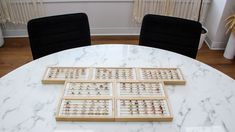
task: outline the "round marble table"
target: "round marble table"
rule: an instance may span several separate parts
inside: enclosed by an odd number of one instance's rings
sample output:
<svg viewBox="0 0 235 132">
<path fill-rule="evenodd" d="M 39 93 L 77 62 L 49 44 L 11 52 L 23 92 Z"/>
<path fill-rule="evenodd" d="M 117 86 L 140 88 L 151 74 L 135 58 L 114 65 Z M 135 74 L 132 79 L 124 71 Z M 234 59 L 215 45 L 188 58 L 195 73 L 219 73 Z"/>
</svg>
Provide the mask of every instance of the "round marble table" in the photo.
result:
<svg viewBox="0 0 235 132">
<path fill-rule="evenodd" d="M 97 45 L 72 49 L 53 54 L 31 62 L 13 71 L 1 78 L 0 83 L 0 132 L 23 132 L 27 131 L 32 132 L 61 132 L 65 130 L 68 132 L 72 131 L 81 132 L 144 132 L 231 132 L 235 132 L 235 83 L 233 79 L 222 73 L 202 63 L 187 57 L 174 53 L 158 49 L 140 46 L 124 45 Z M 177 67 L 181 69 L 187 82 L 186 85 L 166 85 L 174 117 L 173 122 L 56 122 L 55 117 L 56 107 L 59 100 L 63 85 L 47 85 L 40 83 L 45 70 L 49 66 L 68 66 L 97 67 L 101 66 L 112 67 Z"/>
</svg>

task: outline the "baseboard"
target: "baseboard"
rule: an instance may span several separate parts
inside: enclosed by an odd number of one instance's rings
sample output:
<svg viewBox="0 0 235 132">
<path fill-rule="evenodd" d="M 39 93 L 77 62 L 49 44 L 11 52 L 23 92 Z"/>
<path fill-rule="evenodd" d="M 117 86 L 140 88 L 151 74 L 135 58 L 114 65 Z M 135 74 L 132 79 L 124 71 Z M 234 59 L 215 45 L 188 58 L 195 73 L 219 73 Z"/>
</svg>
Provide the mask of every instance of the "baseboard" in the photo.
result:
<svg viewBox="0 0 235 132">
<path fill-rule="evenodd" d="M 91 28 L 91 35 L 94 36 L 118 36 L 133 35 L 139 35 L 140 31 L 140 28 L 136 27 L 118 27 L 114 28 Z"/>
<path fill-rule="evenodd" d="M 221 42 L 215 42 L 213 41 L 212 43 L 211 39 L 207 36 L 205 40 L 205 41 L 208 46 L 210 50 L 224 50 L 225 48 L 226 47 L 221 47 L 218 45 L 222 45 L 225 43 Z M 217 45 L 217 46 L 216 47 L 216 45 Z"/>
<path fill-rule="evenodd" d="M 136 27 L 118 27 L 116 28 L 93 28 L 89 29 L 91 30 L 91 35 L 94 36 L 135 36 L 139 35 L 140 31 L 140 28 Z M 9 38 L 24 37 L 28 37 L 28 34 L 26 29 L 18 29 L 14 30 L 10 29 L 7 29 L 3 30 L 4 39 L 5 38 Z"/>
<path fill-rule="evenodd" d="M 4 28 L 3 33 L 4 38 L 11 38 L 24 37 L 28 37 L 28 34 L 26 29 L 19 29 L 15 30 L 9 29 L 5 29 Z"/>
</svg>

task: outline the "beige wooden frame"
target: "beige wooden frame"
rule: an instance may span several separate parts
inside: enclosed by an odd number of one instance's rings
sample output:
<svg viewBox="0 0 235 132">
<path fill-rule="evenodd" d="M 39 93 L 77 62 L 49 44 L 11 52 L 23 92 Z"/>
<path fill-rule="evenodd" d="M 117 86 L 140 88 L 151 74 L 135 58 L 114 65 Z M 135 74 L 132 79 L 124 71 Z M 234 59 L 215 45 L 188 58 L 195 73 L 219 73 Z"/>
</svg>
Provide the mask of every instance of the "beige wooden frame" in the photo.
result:
<svg viewBox="0 0 235 132">
<path fill-rule="evenodd" d="M 96 97 L 110 97 L 115 96 L 115 91 L 116 87 L 115 82 L 111 82 L 107 80 L 77 80 L 79 81 L 73 80 L 69 80 L 65 81 L 65 82 L 62 96 L 70 98 L 77 98 L 79 97 L 70 96 L 66 96 L 64 95 L 67 87 L 68 82 L 69 83 L 104 83 L 108 82 L 106 83 L 111 83 L 112 87 L 112 95 L 102 95 L 104 96 L 100 95 Z M 95 95 L 92 95 L 88 96 L 88 98 L 93 98 L 94 96 Z M 87 96 L 85 97 L 81 96 L 82 98 L 86 98 Z"/>
<path fill-rule="evenodd" d="M 57 105 L 56 120 L 59 121 L 77 121 L 94 122 L 107 122 L 114 121 L 114 104 L 115 106 L 114 99 L 111 97 L 105 97 L 107 98 L 101 97 L 102 98 L 98 97 L 95 97 L 91 98 L 61 98 L 61 99 L 58 106 Z M 100 116 L 87 116 L 89 115 L 81 116 L 64 116 L 59 114 L 61 106 L 63 100 L 88 100 L 86 99 L 93 100 L 111 100 L 112 103 L 110 116 L 104 116 L 106 115 Z"/>
<path fill-rule="evenodd" d="M 116 81 L 116 89 L 115 93 L 116 91 L 116 96 L 117 98 L 122 97 L 129 97 L 126 95 L 118 95 L 118 91 L 117 84 L 120 83 L 126 82 L 129 83 L 127 82 L 131 83 L 129 82 L 136 83 L 160 83 L 162 86 L 165 97 L 168 97 L 168 95 L 166 91 L 164 82 L 162 81 L 157 81 L 153 80 L 155 81 L 151 80 L 119 80 L 121 81 Z M 141 95 L 137 96 L 133 95 L 132 97 L 136 98 L 137 97 L 143 97 L 146 95 Z M 149 97 L 155 97 L 155 95 L 149 95 Z"/>
<path fill-rule="evenodd" d="M 126 97 L 118 97 L 120 98 L 116 98 L 115 103 L 116 101 L 115 110 L 116 110 L 115 113 L 115 121 L 122 122 L 168 122 L 173 120 L 172 109 L 169 105 L 169 102 L 167 98 L 156 98 L 148 97 L 142 98 Z M 153 115 L 152 117 L 150 116 L 145 117 L 141 116 L 118 116 L 118 111 L 119 113 L 117 106 L 118 108 L 117 100 L 122 100 L 120 99 L 125 99 L 142 100 L 144 99 L 149 100 L 147 99 L 156 100 L 161 99 L 166 101 L 169 112 L 170 115 L 168 116 L 161 116 L 157 117 Z"/>
<path fill-rule="evenodd" d="M 91 73 L 92 68 L 88 67 L 47 67 L 43 76 L 42 83 L 47 84 L 64 84 L 66 80 L 78 80 L 76 79 L 64 79 L 66 78 L 62 79 L 58 79 L 54 78 L 56 79 L 51 78 L 51 79 L 47 77 L 49 73 L 49 70 L 52 68 L 62 68 L 73 69 L 75 68 L 80 69 L 84 68 L 82 69 L 87 69 L 88 71 L 87 79 L 78 79 L 81 80 L 90 80 L 92 76 L 92 71 Z"/>
<path fill-rule="evenodd" d="M 177 68 L 138 68 L 138 72 L 140 73 L 138 73 L 140 81 L 141 80 L 150 80 L 155 81 L 153 80 L 157 81 L 155 80 L 159 81 L 163 81 L 166 85 L 184 85 L 186 82 L 183 76 L 181 69 Z M 141 78 L 141 75 L 142 69 L 146 69 L 155 70 L 153 69 L 160 70 L 176 70 L 178 75 L 180 76 L 180 79 L 172 80 L 174 79 L 170 80 L 172 79 L 145 79 Z"/>
<path fill-rule="evenodd" d="M 137 75 L 137 73 L 136 68 L 128 67 L 93 67 L 93 72 L 92 73 L 93 77 L 92 75 L 92 80 L 105 80 L 114 81 L 129 80 L 138 80 Z M 96 69 L 131 69 L 133 72 L 133 79 L 98 79 L 94 78 L 96 77 Z"/>
</svg>

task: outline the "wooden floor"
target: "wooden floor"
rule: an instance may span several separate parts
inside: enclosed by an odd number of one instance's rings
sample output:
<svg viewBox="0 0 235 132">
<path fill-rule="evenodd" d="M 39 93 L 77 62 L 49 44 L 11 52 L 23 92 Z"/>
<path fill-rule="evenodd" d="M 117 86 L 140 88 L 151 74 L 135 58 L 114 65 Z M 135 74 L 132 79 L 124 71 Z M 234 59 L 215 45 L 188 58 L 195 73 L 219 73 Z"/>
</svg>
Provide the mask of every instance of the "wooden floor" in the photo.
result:
<svg viewBox="0 0 235 132">
<path fill-rule="evenodd" d="M 3 47 L 0 48 L 0 77 L 1 77 L 18 67 L 22 66 L 22 65 L 32 61 L 32 57 L 30 48 L 28 38 L 7 38 L 9 39 L 5 39 L 5 43 Z M 235 60 L 228 60 L 223 57 L 223 51 L 215 51 L 209 50 L 209 49 L 204 43 L 204 46 L 200 49 L 198 53 L 197 60 L 198 60 L 207 64 L 223 72 L 228 75 L 234 79 L 235 79 Z M 92 37 L 92 43 L 95 44 L 110 44 L 108 43 L 117 44 L 138 44 L 138 37 L 136 36 L 131 36 L 133 37 L 127 36 L 121 36 L 111 37 L 105 36 L 107 37 Z"/>
</svg>

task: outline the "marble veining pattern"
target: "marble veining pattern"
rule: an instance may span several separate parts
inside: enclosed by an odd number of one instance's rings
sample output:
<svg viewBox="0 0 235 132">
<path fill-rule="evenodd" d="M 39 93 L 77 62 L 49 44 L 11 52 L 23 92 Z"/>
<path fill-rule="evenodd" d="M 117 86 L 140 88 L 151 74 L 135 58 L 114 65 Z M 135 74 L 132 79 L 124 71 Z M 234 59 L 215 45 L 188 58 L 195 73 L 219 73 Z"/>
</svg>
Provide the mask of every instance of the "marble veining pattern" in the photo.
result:
<svg viewBox="0 0 235 132">
<path fill-rule="evenodd" d="M 195 127 L 209 127 L 218 126 L 226 132 L 235 132 L 235 84 L 234 80 L 220 72 L 204 64 L 178 54 L 157 49 L 139 46 L 115 45 L 96 45 L 68 50 L 50 55 L 29 63 L 21 67 L 6 75 L 0 79 L 0 132 L 51 132 L 59 130 L 76 130 L 80 132 L 132 132 L 187 132 L 185 129 Z M 111 67 L 177 67 L 181 69 L 187 82 L 186 85 L 179 85 L 175 86 L 171 85 L 167 86 L 169 97 L 174 117 L 173 122 L 108 122 L 104 123 L 100 122 L 56 122 L 54 117 L 63 85 L 47 85 L 40 83 L 45 70 L 49 66 L 65 66 L 100 67 L 98 66 Z"/>
</svg>

